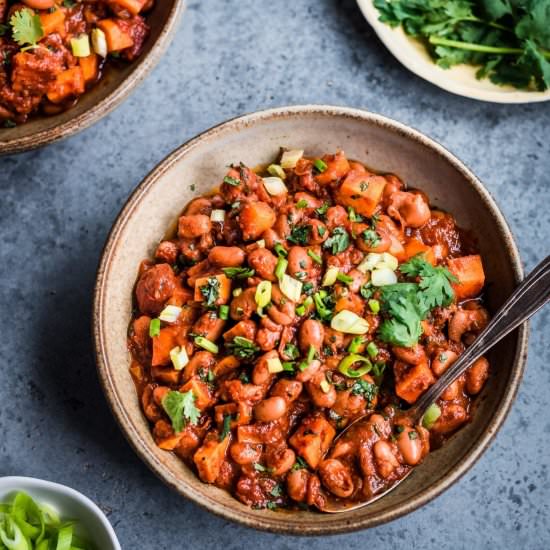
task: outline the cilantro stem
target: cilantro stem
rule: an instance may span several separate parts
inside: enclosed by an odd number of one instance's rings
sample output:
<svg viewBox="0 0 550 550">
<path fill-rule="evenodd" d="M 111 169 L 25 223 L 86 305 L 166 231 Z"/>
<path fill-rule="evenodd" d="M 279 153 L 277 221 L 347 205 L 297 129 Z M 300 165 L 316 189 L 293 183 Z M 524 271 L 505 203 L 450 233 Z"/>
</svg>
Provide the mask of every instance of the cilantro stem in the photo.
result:
<svg viewBox="0 0 550 550">
<path fill-rule="evenodd" d="M 508 32 L 514 32 L 513 29 L 507 27 L 498 23 L 491 21 L 487 21 L 473 16 L 471 17 L 465 17 L 460 19 L 460 21 L 469 21 L 478 23 L 485 24 L 491 27 Z"/>
<path fill-rule="evenodd" d="M 429 37 L 429 41 L 431 44 L 445 46 L 460 49 L 485 53 L 500 54 L 506 55 L 507 54 L 518 55 L 522 54 L 524 50 L 522 48 L 502 47 L 496 47 L 473 43 L 459 41 L 442 38 L 433 35 Z M 546 58 L 550 59 L 550 51 L 543 50 L 539 50 Z"/>
</svg>

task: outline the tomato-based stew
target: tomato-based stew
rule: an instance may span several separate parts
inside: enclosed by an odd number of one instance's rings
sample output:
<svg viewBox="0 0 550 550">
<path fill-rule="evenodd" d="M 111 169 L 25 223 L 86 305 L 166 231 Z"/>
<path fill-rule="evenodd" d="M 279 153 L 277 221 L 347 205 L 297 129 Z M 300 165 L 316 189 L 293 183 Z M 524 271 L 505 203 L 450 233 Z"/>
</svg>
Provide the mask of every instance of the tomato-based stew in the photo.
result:
<svg viewBox="0 0 550 550">
<path fill-rule="evenodd" d="M 482 261 L 471 238 L 458 227 L 452 215 L 431 206 L 423 191 L 407 187 L 397 175 L 374 173 L 360 163 L 346 159 L 344 151 L 313 158 L 294 150 L 281 152 L 275 163 L 255 171 L 241 163 L 231 167 L 214 193 L 191 200 L 177 221 L 177 232 L 159 243 L 152 260 L 143 260 L 135 288 L 135 309 L 127 340 L 132 358 L 131 373 L 158 447 L 173 452 L 195 470 L 201 480 L 229 491 L 243 503 L 258 508 L 324 508 L 328 498 L 350 503 L 371 499 L 408 473 L 430 451 L 471 419 L 473 397 L 480 392 L 489 374 L 489 362 L 483 357 L 447 388 L 417 426 L 398 413 L 416 401 L 449 367 L 488 323 L 489 316 L 480 299 L 485 279 Z M 370 416 L 334 441 L 347 425 L 365 415 Z"/>
</svg>

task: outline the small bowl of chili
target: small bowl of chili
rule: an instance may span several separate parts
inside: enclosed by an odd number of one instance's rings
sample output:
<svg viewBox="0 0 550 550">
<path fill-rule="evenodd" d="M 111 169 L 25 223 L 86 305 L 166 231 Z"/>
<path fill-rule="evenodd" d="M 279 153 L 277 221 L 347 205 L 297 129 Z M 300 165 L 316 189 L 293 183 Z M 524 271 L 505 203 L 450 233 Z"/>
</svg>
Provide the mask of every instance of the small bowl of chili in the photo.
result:
<svg viewBox="0 0 550 550">
<path fill-rule="evenodd" d="M 25 0 L 16 3 L 9 0 L 0 0 L 0 56 L 4 61 L 0 66 L 0 154 L 8 154 L 36 148 L 69 136 L 91 125 L 114 109 L 144 78 L 161 57 L 168 46 L 184 6 L 183 0 L 158 1 L 154 0 L 121 0 L 90 2 L 77 2 L 73 0 Z"/>
<path fill-rule="evenodd" d="M 395 419 L 400 408 L 412 405 L 474 339 L 523 276 L 519 254 L 505 219 L 479 180 L 452 153 L 412 128 L 378 115 L 345 107 L 299 106 L 259 112 L 229 121 L 184 144 L 152 171 L 131 196 L 112 229 L 100 263 L 94 301 L 94 334 L 100 379 L 117 421 L 140 457 L 169 486 L 214 513 L 255 528 L 284 533 L 318 535 L 363 529 L 402 516 L 429 501 L 454 483 L 480 457 L 503 422 L 515 396 L 525 364 L 527 326 L 518 329 L 444 392 L 423 424 L 414 428 Z M 373 499 L 371 505 L 339 514 L 322 514 L 328 497 L 347 503 Z M 330 450 L 337 433 L 363 414 L 371 414 L 372 422 Z M 414 465 L 411 475 L 383 499 L 374 500 L 391 482 L 406 476 Z"/>
</svg>

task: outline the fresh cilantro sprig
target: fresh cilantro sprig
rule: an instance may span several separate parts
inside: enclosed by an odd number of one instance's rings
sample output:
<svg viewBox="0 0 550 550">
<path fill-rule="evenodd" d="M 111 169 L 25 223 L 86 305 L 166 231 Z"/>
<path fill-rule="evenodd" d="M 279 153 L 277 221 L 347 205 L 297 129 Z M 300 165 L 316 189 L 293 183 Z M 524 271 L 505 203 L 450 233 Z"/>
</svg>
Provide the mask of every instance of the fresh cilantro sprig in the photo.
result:
<svg viewBox="0 0 550 550">
<path fill-rule="evenodd" d="M 349 235 L 345 229 L 341 227 L 336 227 L 332 232 L 329 238 L 327 238 L 323 245 L 324 249 L 329 249 L 333 255 L 335 255 L 345 251 L 348 247 L 350 243 Z"/>
<path fill-rule="evenodd" d="M 200 287 L 200 292 L 204 298 L 206 306 L 210 307 L 214 306 L 216 302 L 219 297 L 220 287 L 220 281 L 215 277 L 209 277 L 206 284 Z"/>
<path fill-rule="evenodd" d="M 165 411 L 171 420 L 173 429 L 175 433 L 181 432 L 187 423 L 193 424 L 197 424 L 200 416 L 200 411 L 195 405 L 195 396 L 192 390 L 183 393 L 178 391 L 169 391 L 162 401 L 162 405 Z"/>
<path fill-rule="evenodd" d="M 536 88 L 543 90 L 550 88 L 550 0 L 451 0 L 444 2 L 437 0 L 374 0 L 374 5 L 379 11 L 381 21 L 395 27 L 401 25 L 406 33 L 422 40 L 436 63 L 444 69 L 462 63 L 479 66 L 477 78 L 489 78 L 494 84 L 506 84 L 521 88 Z"/>
<path fill-rule="evenodd" d="M 236 336 L 231 343 L 228 343 L 227 346 L 231 351 L 237 358 L 245 359 L 249 359 L 253 357 L 256 353 L 260 351 L 259 347 L 254 344 L 254 342 L 244 337 Z"/>
<path fill-rule="evenodd" d="M 417 343 L 422 333 L 421 322 L 435 306 L 448 306 L 454 299 L 454 292 L 450 282 L 456 282 L 456 278 L 445 268 L 440 266 L 434 267 L 419 255 L 400 266 L 399 270 L 408 277 L 415 279 L 419 282 L 404 282 L 386 286 L 381 288 L 381 301 L 384 311 L 388 316 L 381 325 L 378 333 L 381 340 L 398 346 L 411 347 Z"/>
<path fill-rule="evenodd" d="M 40 17 L 29 9 L 24 8 L 14 12 L 9 21 L 12 31 L 14 41 L 21 46 L 24 46 L 24 50 L 36 47 L 39 40 L 45 35 L 41 24 Z"/>
</svg>

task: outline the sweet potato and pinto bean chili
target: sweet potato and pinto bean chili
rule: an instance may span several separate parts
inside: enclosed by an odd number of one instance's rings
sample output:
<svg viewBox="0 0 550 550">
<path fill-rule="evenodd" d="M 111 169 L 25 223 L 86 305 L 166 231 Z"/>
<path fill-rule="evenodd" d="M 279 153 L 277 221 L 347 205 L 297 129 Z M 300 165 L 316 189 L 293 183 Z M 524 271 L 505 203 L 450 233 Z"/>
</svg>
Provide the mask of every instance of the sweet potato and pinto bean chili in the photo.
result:
<svg viewBox="0 0 550 550">
<path fill-rule="evenodd" d="M 52 115 L 67 109 L 82 95 L 101 78 L 106 63 L 126 62 L 135 60 L 140 54 L 150 30 L 143 15 L 154 6 L 154 0 L 0 0 L 0 127 L 10 127 L 23 123 L 34 113 Z"/>
<path fill-rule="evenodd" d="M 259 508 L 324 506 L 328 497 L 352 502 L 371 498 L 419 464 L 428 452 L 470 419 L 472 399 L 486 382 L 490 365 L 483 357 L 449 387 L 425 415 L 422 425 L 414 426 L 398 411 L 415 402 L 465 349 L 489 321 L 479 297 L 485 282 L 482 260 L 450 214 L 430 207 L 426 194 L 409 188 L 394 174 L 377 175 L 339 152 L 318 158 L 305 158 L 302 151 L 286 151 L 268 168 L 254 171 L 242 164 L 232 166 L 215 194 L 192 199 L 179 218 L 176 235 L 158 244 L 154 261 L 142 261 L 135 290 L 135 314 L 129 330 L 131 370 L 146 418 L 151 422 L 155 441 L 163 449 L 172 451 L 195 469 L 200 479 L 232 492 L 242 503 Z M 358 423 L 332 445 L 337 434 L 355 419 L 369 413 L 368 421 Z"/>
</svg>

